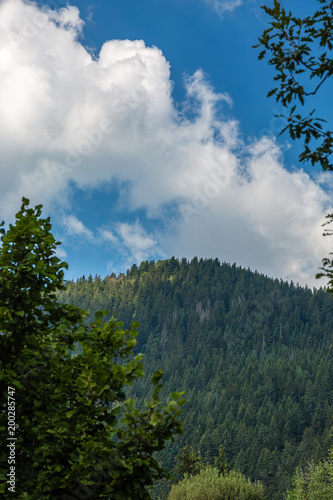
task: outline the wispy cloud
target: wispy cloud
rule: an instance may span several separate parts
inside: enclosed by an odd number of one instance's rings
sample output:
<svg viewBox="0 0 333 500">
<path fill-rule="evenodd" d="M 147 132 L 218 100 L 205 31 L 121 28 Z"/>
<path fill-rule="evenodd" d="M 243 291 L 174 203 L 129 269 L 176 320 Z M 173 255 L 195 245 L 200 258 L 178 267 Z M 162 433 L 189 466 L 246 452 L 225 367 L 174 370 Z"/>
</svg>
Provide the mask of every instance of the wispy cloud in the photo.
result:
<svg viewBox="0 0 333 500">
<path fill-rule="evenodd" d="M 243 0 L 205 0 L 206 4 L 207 4 L 215 10 L 219 16 L 223 17 L 224 14 L 233 12 L 235 9 L 243 4 Z"/>
<path fill-rule="evenodd" d="M 119 240 L 118 239 L 114 234 L 113 232 L 107 229 L 103 229 L 101 228 L 99 229 L 101 240 L 103 241 L 110 242 L 114 244 L 117 244 Z"/>
<path fill-rule="evenodd" d="M 100 227 L 94 228 L 94 232 L 85 226 L 83 222 L 78 219 L 75 215 L 71 214 L 72 215 L 64 215 L 62 219 L 62 223 L 68 235 L 77 237 L 82 240 L 88 240 L 88 242 L 93 244 L 97 246 L 101 245 L 105 243 L 117 244 L 119 243 L 119 239 L 111 230 L 104 227 Z"/>
<path fill-rule="evenodd" d="M 84 224 L 73 215 L 68 215 L 63 218 L 63 222 L 66 228 L 68 234 L 72 236 L 79 236 L 89 240 L 92 241 L 94 240 L 94 236 L 92 231 L 86 227 L 85 226 Z"/>
<path fill-rule="evenodd" d="M 56 255 L 59 259 L 63 259 L 67 258 L 67 254 L 65 250 L 62 248 L 58 246 L 56 250 Z"/>
<path fill-rule="evenodd" d="M 117 231 L 122 240 L 122 243 L 129 253 L 132 258 L 138 263 L 139 263 L 145 260 L 149 257 L 153 255 L 161 254 L 161 251 L 158 247 L 157 242 L 151 234 L 148 234 L 137 220 L 134 224 L 122 223 L 118 224 Z"/>
</svg>

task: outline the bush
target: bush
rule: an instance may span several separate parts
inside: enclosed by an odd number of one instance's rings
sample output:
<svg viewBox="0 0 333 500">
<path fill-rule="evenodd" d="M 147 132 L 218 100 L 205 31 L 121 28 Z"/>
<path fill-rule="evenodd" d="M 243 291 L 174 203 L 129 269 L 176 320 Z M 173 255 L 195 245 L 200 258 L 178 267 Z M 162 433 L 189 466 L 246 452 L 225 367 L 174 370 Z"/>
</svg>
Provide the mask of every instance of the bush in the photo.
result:
<svg viewBox="0 0 333 500">
<path fill-rule="evenodd" d="M 333 464 L 332 459 L 321 462 L 317 464 L 310 462 L 305 470 L 298 469 L 293 477 L 293 490 L 289 491 L 285 500 L 333 500 Z"/>
<path fill-rule="evenodd" d="M 186 476 L 183 481 L 172 487 L 168 500 L 259 500 L 264 498 L 263 487 L 259 482 L 252 483 L 241 474 L 235 471 L 231 471 L 224 475 L 220 475 L 218 469 L 214 467 L 208 466 L 200 471 L 196 476 Z"/>
</svg>

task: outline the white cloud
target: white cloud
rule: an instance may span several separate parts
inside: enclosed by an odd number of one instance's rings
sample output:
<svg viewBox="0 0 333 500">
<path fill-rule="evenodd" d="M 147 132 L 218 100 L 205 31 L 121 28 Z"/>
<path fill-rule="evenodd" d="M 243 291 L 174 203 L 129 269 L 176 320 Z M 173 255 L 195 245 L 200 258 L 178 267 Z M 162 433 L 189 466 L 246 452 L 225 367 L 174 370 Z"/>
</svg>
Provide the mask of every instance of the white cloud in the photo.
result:
<svg viewBox="0 0 333 500">
<path fill-rule="evenodd" d="M 161 238 L 160 243 L 168 254 L 210 257 L 218 256 L 221 260 L 256 269 L 274 277 L 278 277 L 313 286 L 318 286 L 315 276 L 322 259 L 330 250 L 330 241 L 322 237 L 321 225 L 324 220 L 324 207 L 329 205 L 330 197 L 310 177 L 301 170 L 290 173 L 282 167 L 280 150 L 272 140 L 264 137 L 250 148 L 246 174 L 242 176 L 235 174 L 231 176 L 227 185 L 218 185 L 218 177 L 215 181 L 210 175 L 189 201 L 181 207 L 181 216 L 172 227 L 172 232 Z"/>
<path fill-rule="evenodd" d="M 123 253 L 123 265 L 130 267 L 135 260 L 138 264 L 153 255 L 160 255 L 163 253 L 158 246 L 156 239 L 144 229 L 138 220 L 134 224 L 124 223 L 116 223 L 114 231 L 98 226 L 94 232 L 89 229 L 79 220 L 73 215 L 63 216 L 62 221 L 68 235 L 72 236 L 96 246 L 104 245 L 106 242 L 116 246 Z M 66 252 L 61 253 L 63 249 L 60 249 L 59 257 L 66 256 Z M 114 235 L 116 231 L 118 236 Z"/>
<path fill-rule="evenodd" d="M 112 40 L 105 43 L 97 58 L 93 57 L 78 40 L 83 26 L 77 9 L 69 6 L 59 11 L 40 9 L 33 3 L 25 3 L 21 0 L 5 0 L 0 3 L 0 146 L 2 154 L 0 196 L 0 212 L 6 220 L 16 212 L 22 196 L 30 198 L 32 202 L 52 206 L 52 201 L 66 200 L 68 184 L 72 180 L 84 189 L 104 185 L 113 180 L 130 184 L 125 198 L 129 209 L 144 208 L 149 216 L 166 218 L 168 214 L 168 236 L 146 234 L 141 224 L 121 224 L 111 229 L 101 229 L 97 236 L 72 214 L 63 220 L 70 234 L 83 237 L 94 243 L 117 242 L 116 238 L 122 239 L 126 251 L 137 261 L 157 252 L 182 256 L 200 255 L 216 257 L 258 269 L 272 275 L 280 276 L 297 275 L 300 281 L 312 280 L 314 263 L 318 267 L 327 247 L 327 239 L 321 239 L 321 224 L 329 203 L 328 197 L 320 186 L 301 171 L 289 172 L 285 169 L 277 146 L 266 137 L 248 147 L 242 144 L 237 121 L 223 117 L 223 108 L 231 105 L 230 96 L 214 91 L 200 70 L 185 81 L 188 99 L 181 114 L 173 103 L 169 64 L 158 47 L 147 47 L 142 40 Z M 214 2 L 215 9 L 230 11 L 241 2 Z M 167 209 L 171 204 L 173 208 L 173 217 Z M 65 208 L 70 213 L 70 203 Z"/>
<path fill-rule="evenodd" d="M 158 248 L 157 243 L 153 236 L 147 233 L 138 221 L 133 224 L 123 223 L 119 223 L 117 227 L 117 231 L 121 238 L 124 246 L 128 251 L 131 257 L 138 263 L 142 262 L 152 255 L 156 255 L 161 254 L 161 250 Z"/>
<path fill-rule="evenodd" d="M 68 6 L 65 8 L 61 8 L 58 10 L 48 10 L 47 14 L 49 15 L 45 16 L 45 21 L 47 24 L 47 18 L 52 20 L 62 28 L 73 30 L 72 32 L 75 37 L 77 33 L 81 32 L 84 24 L 83 20 L 80 17 L 80 13 L 78 8 L 74 6 Z"/>
<path fill-rule="evenodd" d="M 73 215 L 70 215 L 63 218 L 63 222 L 66 228 L 68 234 L 72 236 L 80 236 L 92 241 L 94 238 L 92 231 L 84 226 L 84 224 L 80 221 Z"/>
<path fill-rule="evenodd" d="M 105 229 L 100 229 L 100 233 L 102 241 L 105 241 L 110 242 L 114 244 L 118 243 L 118 239 L 112 232 L 112 231 Z"/>
<path fill-rule="evenodd" d="M 59 259 L 63 259 L 67 258 L 67 254 L 65 250 L 62 248 L 58 246 L 56 250 L 55 256 L 56 255 Z"/>
<path fill-rule="evenodd" d="M 244 1 L 240 0 L 205 0 L 206 3 L 211 7 L 222 17 L 225 13 L 232 12 L 238 7 L 242 5 Z"/>
</svg>

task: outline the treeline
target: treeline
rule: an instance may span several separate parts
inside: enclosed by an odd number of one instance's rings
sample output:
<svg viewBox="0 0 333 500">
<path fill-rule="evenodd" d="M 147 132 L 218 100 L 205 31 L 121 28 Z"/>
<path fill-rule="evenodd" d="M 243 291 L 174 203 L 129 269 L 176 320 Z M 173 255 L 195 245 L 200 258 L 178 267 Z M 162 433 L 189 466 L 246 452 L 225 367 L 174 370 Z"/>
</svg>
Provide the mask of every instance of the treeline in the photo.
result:
<svg viewBox="0 0 333 500">
<path fill-rule="evenodd" d="M 59 295 L 62 301 L 74 304 L 90 311 L 108 309 L 110 316 L 117 311 L 117 317 L 127 325 L 135 318 L 141 324 L 136 351 L 145 354 L 145 377 L 134 385 L 128 395 L 143 401 L 147 396 L 150 378 L 155 369 L 162 367 L 166 390 L 186 390 L 187 403 L 184 408 L 184 435 L 166 448 L 159 458 L 171 471 L 175 466 L 175 457 L 186 443 L 201 453 L 204 461 L 210 464 L 221 446 L 232 468 L 236 468 L 252 480 L 259 480 L 265 485 L 266 497 L 273 500 L 281 499 L 291 485 L 291 478 L 298 465 L 303 465 L 312 458 L 318 460 L 327 456 L 328 449 L 333 443 L 331 432 L 333 424 L 333 298 L 323 290 L 313 290 L 278 280 L 270 279 L 258 273 L 211 259 L 207 260 L 194 258 L 191 262 L 174 258 L 163 261 L 142 263 L 139 267 L 135 265 L 125 274 L 118 276 L 80 278 L 76 283 L 70 282 Z M 161 498 L 167 492 L 160 490 Z"/>
</svg>

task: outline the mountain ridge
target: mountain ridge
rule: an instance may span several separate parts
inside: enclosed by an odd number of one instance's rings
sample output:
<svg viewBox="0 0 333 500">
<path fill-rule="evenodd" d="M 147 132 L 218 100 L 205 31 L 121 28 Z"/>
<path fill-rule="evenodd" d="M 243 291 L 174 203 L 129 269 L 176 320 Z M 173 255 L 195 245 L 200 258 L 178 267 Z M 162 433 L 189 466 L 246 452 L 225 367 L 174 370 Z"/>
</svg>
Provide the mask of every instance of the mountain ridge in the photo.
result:
<svg viewBox="0 0 333 500">
<path fill-rule="evenodd" d="M 156 368 L 163 368 L 166 392 L 173 390 L 185 390 L 187 399 L 184 409 L 184 436 L 168 446 L 160 456 L 161 462 L 171 469 L 182 445 L 186 442 L 201 452 L 205 461 L 211 463 L 219 447 L 223 447 L 230 463 L 253 480 L 258 479 L 265 483 L 267 499 L 279 500 L 290 486 L 290 479 L 297 465 L 303 465 L 311 458 L 323 458 L 332 444 L 333 405 L 333 299 L 325 290 L 305 288 L 276 279 L 214 259 L 193 259 L 189 261 L 172 258 L 164 261 L 145 261 L 117 278 L 113 275 L 103 278 L 83 277 L 67 284 L 66 290 L 59 293 L 60 300 L 72 303 L 90 311 L 109 309 L 109 316 L 116 311 L 118 319 L 127 324 L 134 318 L 141 324 L 136 352 L 144 352 L 146 376 L 129 389 L 128 395 L 142 402 L 148 395 L 149 379 Z"/>
</svg>

